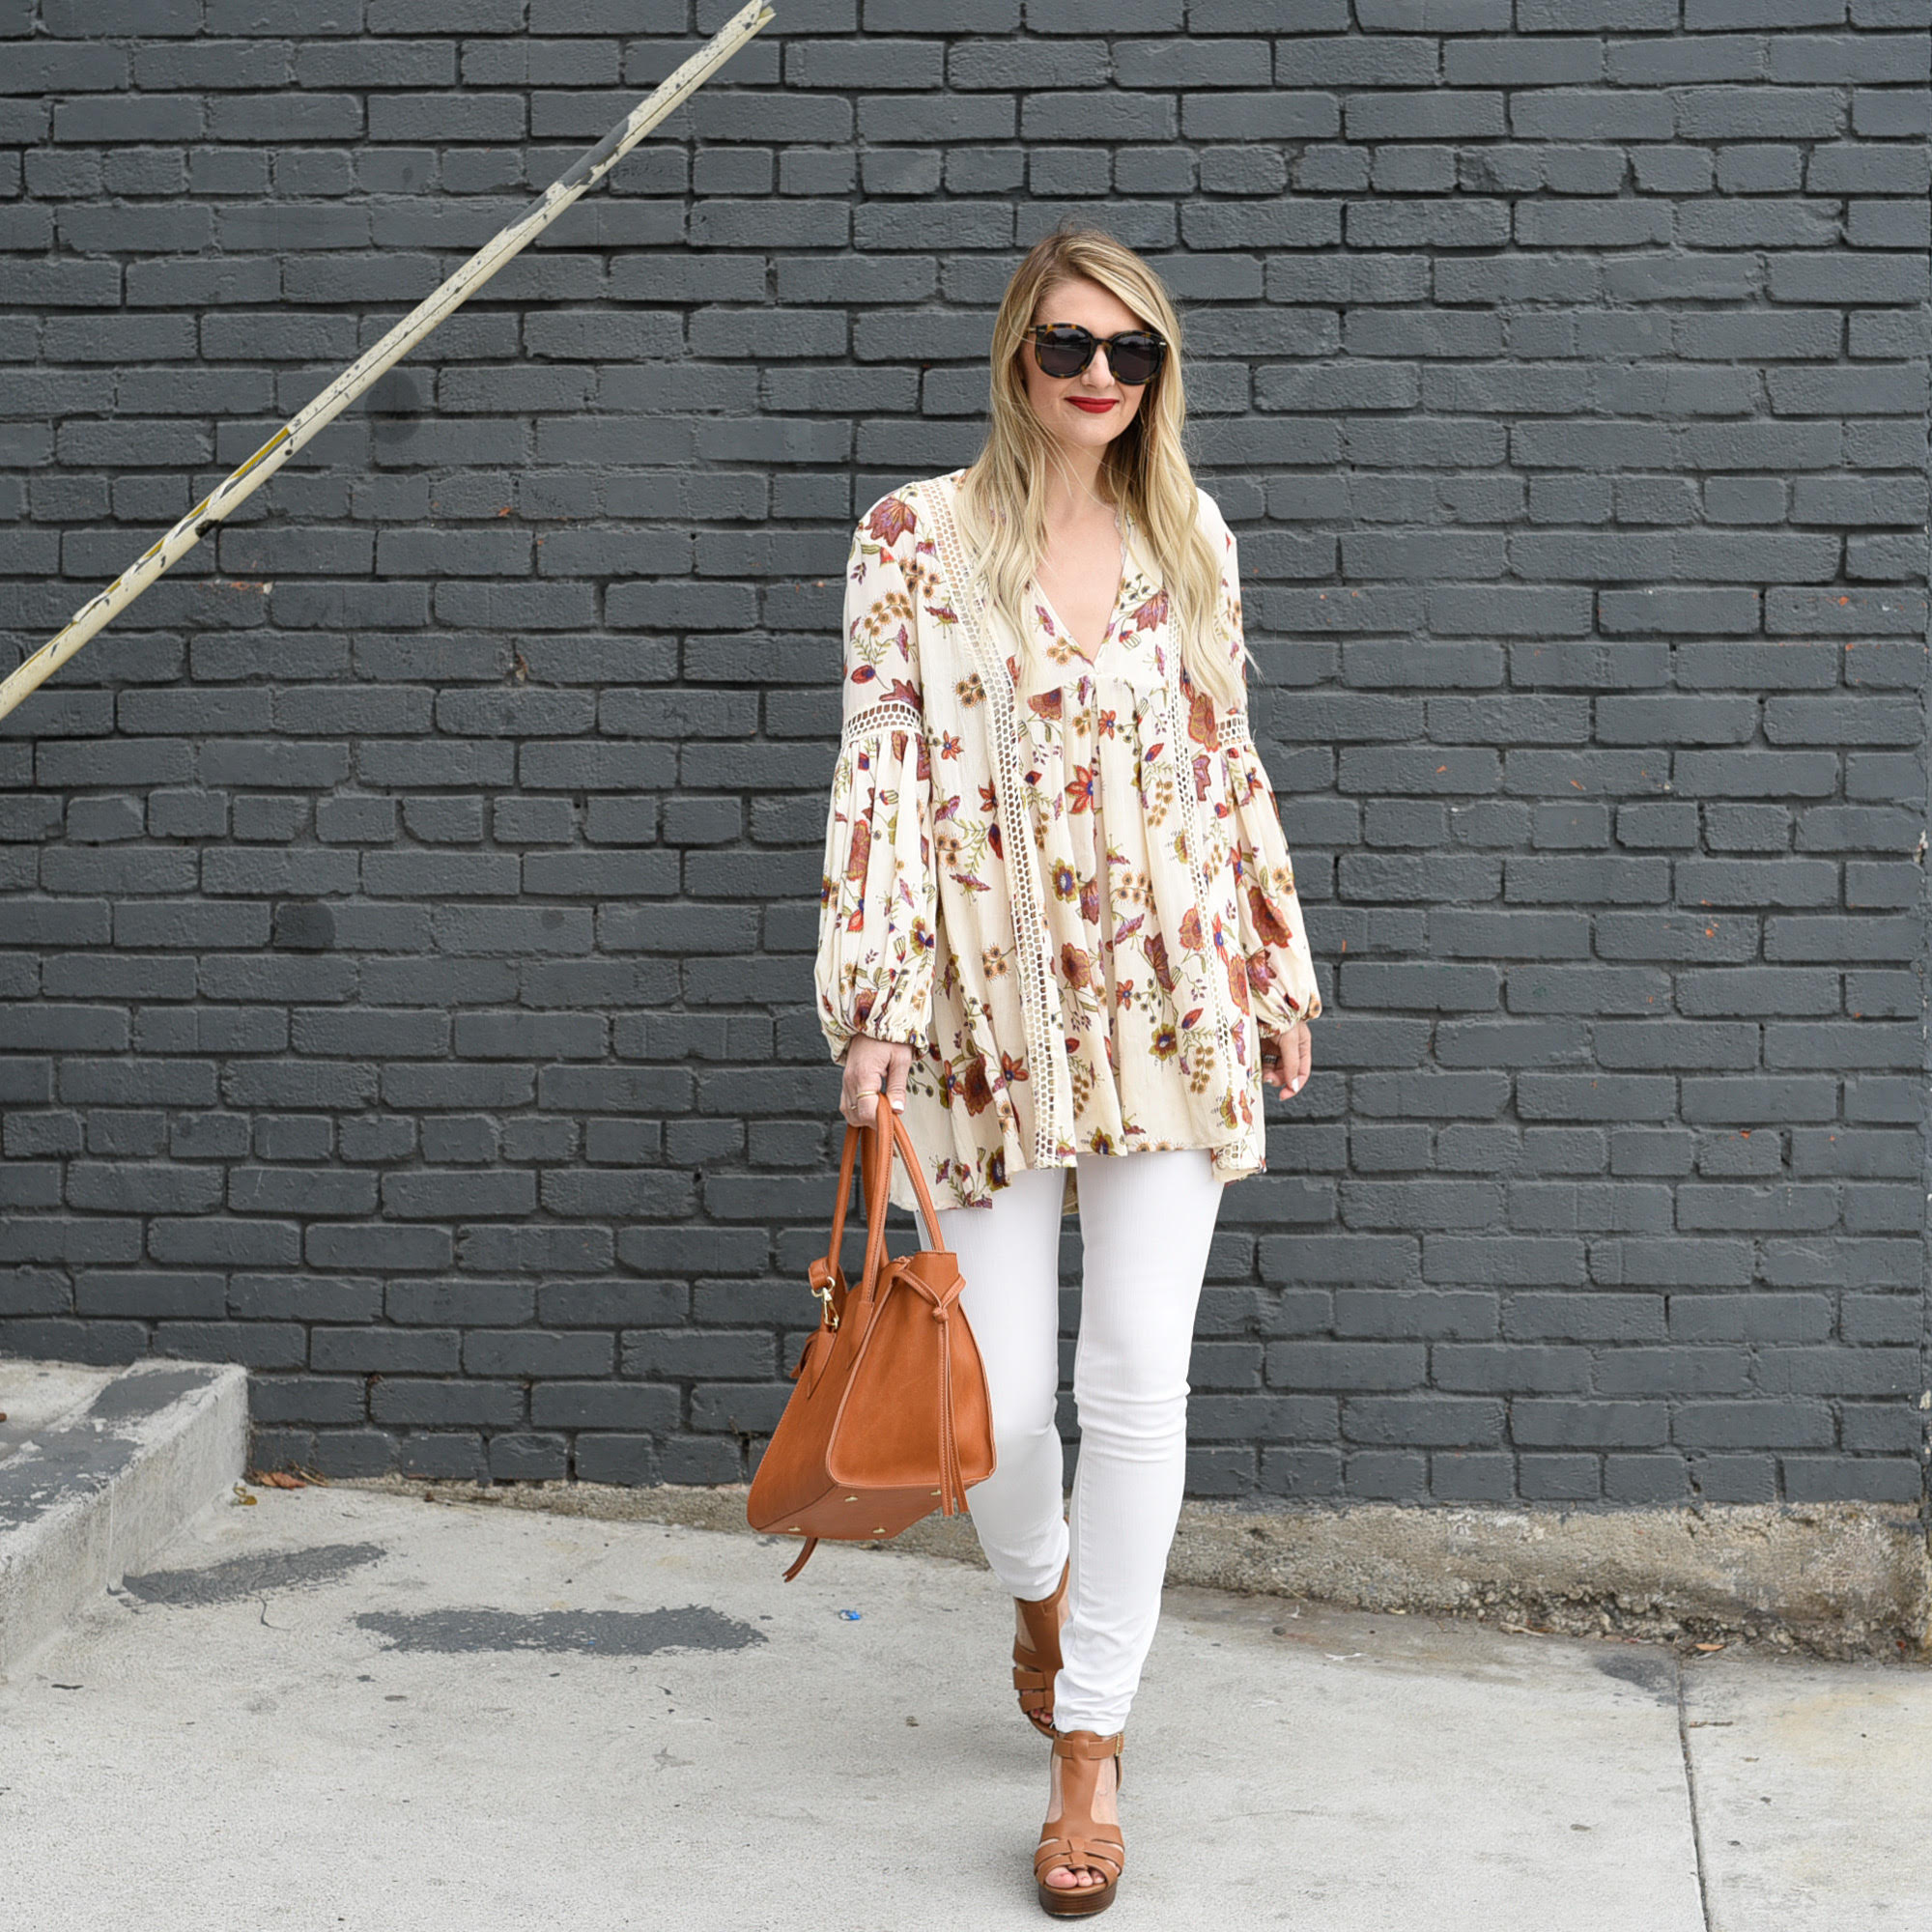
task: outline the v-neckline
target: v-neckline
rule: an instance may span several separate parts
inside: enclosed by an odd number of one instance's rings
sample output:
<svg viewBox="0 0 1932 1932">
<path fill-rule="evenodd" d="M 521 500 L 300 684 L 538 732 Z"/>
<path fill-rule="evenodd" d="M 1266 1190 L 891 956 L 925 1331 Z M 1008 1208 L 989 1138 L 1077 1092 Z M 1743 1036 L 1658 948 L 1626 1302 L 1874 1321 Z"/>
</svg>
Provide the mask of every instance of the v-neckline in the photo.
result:
<svg viewBox="0 0 1932 1932">
<path fill-rule="evenodd" d="M 1109 610 L 1103 635 L 1091 656 L 1080 643 L 1071 627 L 1058 611 L 1036 575 L 1033 585 L 1045 609 L 1059 626 L 1061 632 L 1090 671 L 1094 669 L 1107 642 L 1113 638 L 1122 604 L 1131 574 L 1125 521 L 1120 525 L 1121 554 L 1120 575 L 1114 598 Z"/>
</svg>

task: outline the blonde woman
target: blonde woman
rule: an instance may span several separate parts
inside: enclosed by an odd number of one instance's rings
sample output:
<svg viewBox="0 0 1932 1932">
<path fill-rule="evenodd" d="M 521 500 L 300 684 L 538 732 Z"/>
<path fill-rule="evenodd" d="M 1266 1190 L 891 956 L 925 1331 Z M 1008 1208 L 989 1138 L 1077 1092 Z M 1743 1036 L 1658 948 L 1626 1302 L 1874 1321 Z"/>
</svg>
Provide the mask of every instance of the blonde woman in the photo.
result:
<svg viewBox="0 0 1932 1932">
<path fill-rule="evenodd" d="M 1105 234 L 1061 231 L 1036 244 L 1011 278 L 993 327 L 990 432 L 969 469 L 907 484 L 872 503 L 854 533 L 844 596 L 843 730 L 829 813 L 815 982 L 822 1030 L 843 1067 L 842 1113 L 869 1125 L 882 1088 L 902 1114 L 940 1212 L 932 1237 L 957 1255 L 993 1402 L 997 1469 L 968 1499 L 989 1565 L 1017 1601 L 1013 1679 L 1025 1716 L 1052 1741 L 1047 1816 L 1034 1863 L 1040 1903 L 1051 1915 L 1091 1915 L 1112 1903 L 1124 1856 L 1116 1802 L 1123 1726 L 1153 1632 L 1184 1480 L 1187 1372 L 1195 1313 L 1223 1185 L 1264 1167 L 1264 1086 L 1290 1097 L 1308 1080 L 1319 996 L 1272 791 L 1249 731 L 1236 540 L 1184 460 L 1180 321 L 1152 268 Z M 1066 1517 L 1058 1419 L 1061 1216 L 1077 1208 L 1084 1243 L 1081 1319 L 1072 1383 L 1082 1441 Z"/>
</svg>

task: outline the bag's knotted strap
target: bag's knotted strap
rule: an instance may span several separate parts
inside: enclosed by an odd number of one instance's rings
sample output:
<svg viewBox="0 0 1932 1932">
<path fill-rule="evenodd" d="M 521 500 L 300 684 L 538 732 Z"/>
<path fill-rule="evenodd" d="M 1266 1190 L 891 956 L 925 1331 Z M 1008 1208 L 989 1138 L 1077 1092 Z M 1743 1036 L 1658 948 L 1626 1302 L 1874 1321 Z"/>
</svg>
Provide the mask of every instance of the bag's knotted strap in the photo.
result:
<svg viewBox="0 0 1932 1932">
<path fill-rule="evenodd" d="M 931 1312 L 940 1328 L 940 1365 L 938 1413 L 941 1463 L 942 1513 L 949 1516 L 965 1508 L 963 1474 L 955 1429 L 952 1373 L 952 1353 L 950 1319 L 954 1296 L 949 1295 L 935 1299 Z"/>
</svg>

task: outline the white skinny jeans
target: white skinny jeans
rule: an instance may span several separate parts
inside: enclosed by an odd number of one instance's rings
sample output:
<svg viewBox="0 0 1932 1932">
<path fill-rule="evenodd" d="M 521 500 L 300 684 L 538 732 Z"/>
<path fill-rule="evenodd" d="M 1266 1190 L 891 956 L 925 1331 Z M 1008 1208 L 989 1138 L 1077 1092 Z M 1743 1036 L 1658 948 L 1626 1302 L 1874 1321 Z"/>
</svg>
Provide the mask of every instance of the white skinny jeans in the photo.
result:
<svg viewBox="0 0 1932 1932">
<path fill-rule="evenodd" d="M 1204 1149 L 1076 1157 L 1085 1274 L 1073 1383 L 1081 1438 L 1068 1520 L 1063 1517 L 1063 1447 L 1055 1419 L 1060 1369 L 1059 1249 L 1065 1175 L 1060 1169 L 1023 1170 L 985 1206 L 939 1211 L 939 1240 L 957 1257 L 965 1283 L 961 1299 L 985 1367 L 994 1427 L 996 1472 L 967 1492 L 968 1507 L 991 1568 L 1012 1596 L 1037 1600 L 1052 1595 L 1070 1553 L 1068 1618 L 1053 1697 L 1056 1727 L 1111 1734 L 1123 1726 L 1159 1615 L 1163 1578 L 1184 1487 L 1189 1357 L 1197 1304 L 1223 1188 Z"/>
</svg>

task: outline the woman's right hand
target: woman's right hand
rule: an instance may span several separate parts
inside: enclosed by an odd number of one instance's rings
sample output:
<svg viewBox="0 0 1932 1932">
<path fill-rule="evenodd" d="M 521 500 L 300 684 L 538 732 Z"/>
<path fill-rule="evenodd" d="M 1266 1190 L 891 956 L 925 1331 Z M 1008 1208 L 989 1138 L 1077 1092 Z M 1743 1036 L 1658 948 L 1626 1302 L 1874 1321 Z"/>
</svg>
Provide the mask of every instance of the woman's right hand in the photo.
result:
<svg viewBox="0 0 1932 1932">
<path fill-rule="evenodd" d="M 877 1094 L 884 1088 L 895 1112 L 904 1112 L 907 1080 L 914 1050 L 910 1046 L 880 1040 L 859 1032 L 851 1037 L 843 1060 L 844 1075 L 840 1099 L 840 1113 L 847 1122 L 865 1127 L 873 1127 L 877 1121 Z"/>
</svg>

